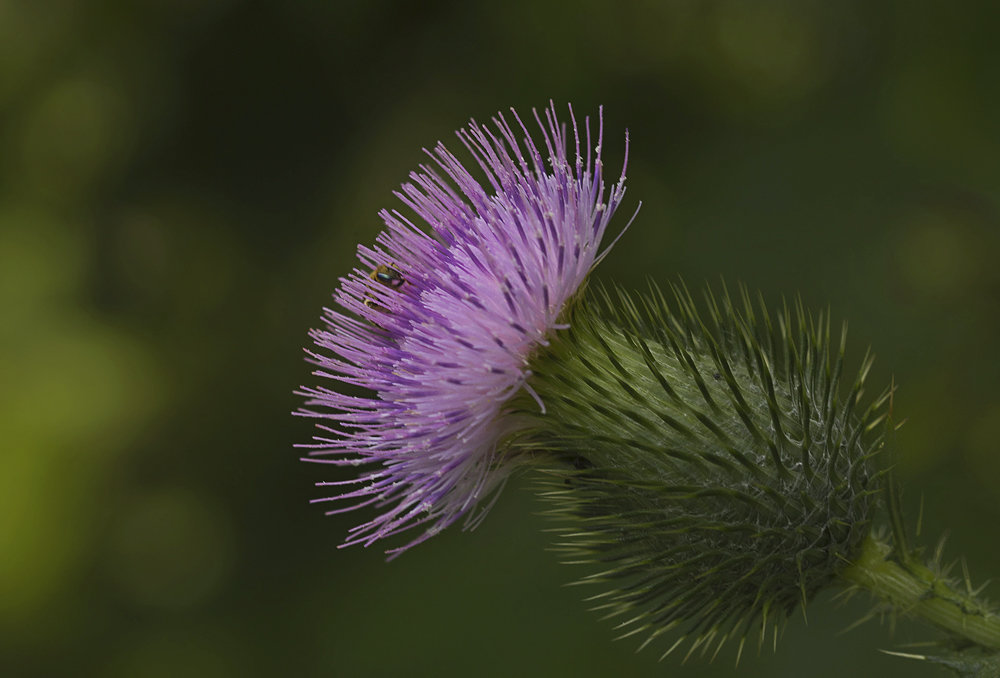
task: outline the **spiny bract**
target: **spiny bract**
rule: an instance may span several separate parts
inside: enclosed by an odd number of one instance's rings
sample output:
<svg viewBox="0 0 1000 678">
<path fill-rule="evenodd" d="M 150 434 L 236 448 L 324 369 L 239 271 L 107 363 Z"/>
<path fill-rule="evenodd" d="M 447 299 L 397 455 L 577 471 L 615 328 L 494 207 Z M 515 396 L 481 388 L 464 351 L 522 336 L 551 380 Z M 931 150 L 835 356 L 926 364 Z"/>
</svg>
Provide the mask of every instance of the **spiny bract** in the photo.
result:
<svg viewBox="0 0 1000 678">
<path fill-rule="evenodd" d="M 646 634 L 644 645 L 669 630 L 677 636 L 664 656 L 690 639 L 690 650 L 717 653 L 727 638 L 740 639 L 739 652 L 752 626 L 767 634 L 768 626 L 828 584 L 853 555 L 868 531 L 879 483 L 872 459 L 881 445 L 881 413 L 888 391 L 861 410 L 863 386 L 873 358 L 867 355 L 845 398 L 839 393 L 847 328 L 833 345 L 829 315 L 808 316 L 799 305 L 773 316 L 742 289 L 738 304 L 728 294 L 706 294 L 708 316 L 702 317 L 686 288 L 675 285 L 673 305 L 654 286 L 647 296 L 633 297 L 622 291 L 576 307 L 567 321 L 572 326 L 538 356 L 531 384 L 548 407 L 530 439 L 519 443 L 560 461 L 550 466 L 543 494 L 554 504 L 551 513 L 561 521 L 559 549 L 567 561 L 597 566 L 581 583 L 602 584 L 607 590 L 593 598 L 599 610 L 622 619 L 623 635 Z M 524 415 L 532 414 L 530 403 L 522 401 Z"/>
</svg>

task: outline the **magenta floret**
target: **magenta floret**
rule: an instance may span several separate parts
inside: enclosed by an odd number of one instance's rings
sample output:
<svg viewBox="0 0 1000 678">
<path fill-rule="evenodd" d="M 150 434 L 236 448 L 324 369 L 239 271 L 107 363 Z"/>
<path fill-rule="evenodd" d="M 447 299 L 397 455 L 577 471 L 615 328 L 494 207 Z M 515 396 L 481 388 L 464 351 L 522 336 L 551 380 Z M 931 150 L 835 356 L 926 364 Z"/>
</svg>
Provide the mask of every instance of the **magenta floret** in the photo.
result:
<svg viewBox="0 0 1000 678">
<path fill-rule="evenodd" d="M 610 219 L 625 193 L 625 166 L 618 181 L 606 192 L 601 161 L 603 121 L 600 115 L 594 152 L 587 118 L 581 132 L 570 107 L 571 140 L 552 106 L 535 116 L 543 143 L 538 147 L 513 108 L 514 128 L 498 113 L 492 129 L 473 122 L 457 134 L 486 177 L 479 182 L 442 143 L 427 153 L 435 166 L 422 165 L 395 195 L 418 217 L 413 221 L 396 210 L 379 213 L 386 226 L 373 248 L 358 246 L 359 266 L 343 279 L 335 295 L 340 309 L 325 309 L 324 328 L 309 333 L 317 348 L 308 355 L 319 368 L 314 374 L 335 384 L 301 389 L 308 402 L 298 414 L 320 420 L 306 461 L 368 467 L 352 480 L 317 483 L 336 490 L 315 502 L 344 502 L 328 513 L 338 513 L 372 505 L 381 511 L 377 517 L 353 528 L 343 545 L 371 543 L 424 524 L 423 533 L 389 554 L 396 554 L 428 538 L 466 514 L 468 528 L 479 523 L 516 464 L 503 457 L 502 442 L 520 427 L 504 406 L 527 383 L 533 352 L 559 330 L 558 317 L 603 254 L 598 249 Z M 368 394 L 344 393 L 343 384 L 364 387 Z M 567 157 L 567 142 L 573 143 L 573 161 Z"/>
</svg>

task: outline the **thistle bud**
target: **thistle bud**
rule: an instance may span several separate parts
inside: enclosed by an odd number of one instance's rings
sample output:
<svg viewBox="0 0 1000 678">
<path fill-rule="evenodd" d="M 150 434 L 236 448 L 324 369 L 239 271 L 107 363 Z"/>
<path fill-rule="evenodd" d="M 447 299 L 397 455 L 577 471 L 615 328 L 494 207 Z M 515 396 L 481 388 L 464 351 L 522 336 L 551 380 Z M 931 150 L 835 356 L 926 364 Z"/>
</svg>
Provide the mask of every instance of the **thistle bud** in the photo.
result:
<svg viewBox="0 0 1000 678">
<path fill-rule="evenodd" d="M 576 305 L 567 319 L 569 326 L 533 359 L 530 385 L 544 405 L 544 414 L 530 397 L 515 401 L 519 414 L 534 419 L 531 433 L 516 443 L 548 461 L 542 493 L 558 521 L 558 549 L 568 561 L 592 566 L 580 583 L 603 585 L 604 591 L 593 598 L 608 617 L 620 617 L 623 634 L 646 636 L 643 645 L 671 630 L 668 653 L 689 640 L 690 650 L 717 651 L 727 639 L 745 640 L 751 628 L 763 638 L 771 625 L 821 590 L 854 558 L 870 528 L 878 485 L 873 460 L 881 445 L 881 413 L 889 393 L 862 409 L 863 386 L 873 360 L 867 355 L 850 387 L 841 392 L 846 326 L 833 344 L 829 314 L 807 315 L 798 304 L 773 316 L 743 289 L 738 296 L 706 294 L 707 313 L 700 313 L 685 287 L 674 286 L 672 304 L 655 287 L 645 296 L 603 292 Z"/>
</svg>

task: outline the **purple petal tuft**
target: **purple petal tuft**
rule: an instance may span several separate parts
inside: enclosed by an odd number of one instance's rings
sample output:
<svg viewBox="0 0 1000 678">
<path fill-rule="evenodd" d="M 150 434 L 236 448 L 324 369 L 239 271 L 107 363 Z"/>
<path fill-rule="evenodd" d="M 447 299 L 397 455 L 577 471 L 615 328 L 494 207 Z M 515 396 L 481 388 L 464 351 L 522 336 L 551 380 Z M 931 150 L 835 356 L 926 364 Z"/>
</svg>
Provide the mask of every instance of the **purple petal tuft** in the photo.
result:
<svg viewBox="0 0 1000 678">
<path fill-rule="evenodd" d="M 325 309 L 325 329 L 310 332 L 318 350 L 309 352 L 318 376 L 370 389 L 370 395 L 351 395 L 323 386 L 301 389 L 308 402 L 299 415 L 318 418 L 318 428 L 329 435 L 315 435 L 307 461 L 371 467 L 352 480 L 318 485 L 337 487 L 337 494 L 313 501 L 337 503 L 333 514 L 373 504 L 382 511 L 376 518 L 352 529 L 344 545 L 371 543 L 420 525 L 428 525 L 418 537 L 389 553 L 396 554 L 428 538 L 468 513 L 467 526 L 478 524 L 514 467 L 503 459 L 502 442 L 518 430 L 518 423 L 505 410 L 505 403 L 527 383 L 531 355 L 558 329 L 557 318 L 603 253 L 597 251 L 609 221 L 624 195 L 625 167 L 606 200 L 601 157 L 603 122 L 599 115 L 597 145 L 592 154 L 589 119 L 583 123 L 584 140 L 571 109 L 574 157 L 568 159 L 566 132 L 551 105 L 542 118 L 534 112 L 543 144 L 537 145 L 513 108 L 514 127 L 499 113 L 491 129 L 473 122 L 457 134 L 485 174 L 485 184 L 478 181 L 442 143 L 427 153 L 434 165 L 423 165 L 395 195 L 427 226 L 418 225 L 397 211 L 379 213 L 386 225 L 373 248 L 358 246 L 359 267 L 342 280 L 335 297 L 342 310 Z M 371 276 L 383 266 L 393 285 Z"/>
</svg>

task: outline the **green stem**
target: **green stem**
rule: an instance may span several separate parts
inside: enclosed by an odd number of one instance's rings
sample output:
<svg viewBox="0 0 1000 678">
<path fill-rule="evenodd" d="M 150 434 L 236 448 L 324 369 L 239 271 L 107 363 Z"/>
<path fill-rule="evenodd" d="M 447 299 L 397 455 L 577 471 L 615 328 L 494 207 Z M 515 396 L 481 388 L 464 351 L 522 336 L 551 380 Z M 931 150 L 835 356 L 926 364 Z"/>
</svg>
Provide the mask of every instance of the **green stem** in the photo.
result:
<svg viewBox="0 0 1000 678">
<path fill-rule="evenodd" d="M 955 635 L 987 648 L 1000 649 L 1000 616 L 977 599 L 972 592 L 959 590 L 941 575 L 915 562 L 900 563 L 893 554 L 890 545 L 869 534 L 857 560 L 840 573 L 843 579 L 868 591 L 897 610 L 925 620 Z"/>
</svg>

